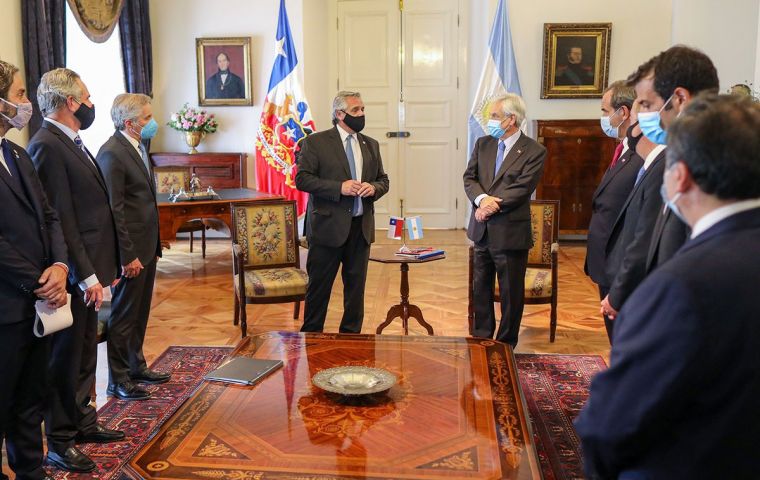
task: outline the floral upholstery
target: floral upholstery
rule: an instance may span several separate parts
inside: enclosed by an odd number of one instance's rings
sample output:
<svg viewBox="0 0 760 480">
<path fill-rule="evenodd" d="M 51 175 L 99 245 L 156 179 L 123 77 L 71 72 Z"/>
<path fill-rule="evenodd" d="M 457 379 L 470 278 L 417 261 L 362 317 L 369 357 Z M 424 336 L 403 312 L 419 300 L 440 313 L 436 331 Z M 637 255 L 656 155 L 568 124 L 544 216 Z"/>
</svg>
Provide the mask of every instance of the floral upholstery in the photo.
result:
<svg viewBox="0 0 760 480">
<path fill-rule="evenodd" d="M 260 267 L 270 265 L 296 265 L 297 247 L 294 240 L 294 230 L 296 226 L 296 213 L 293 204 L 284 203 L 280 204 L 252 205 L 236 208 L 235 226 L 237 231 L 237 241 L 241 248 L 245 266 L 253 266 Z"/>
<path fill-rule="evenodd" d="M 171 193 L 173 187 L 175 191 L 178 191 L 180 187 L 187 190 L 189 185 L 190 175 L 190 169 L 181 167 L 156 167 L 154 171 L 157 193 Z"/>
<path fill-rule="evenodd" d="M 245 296 L 261 298 L 268 297 L 277 297 L 299 295 L 304 295 L 306 291 L 306 287 L 308 280 L 307 274 L 301 269 L 293 267 L 286 268 L 267 269 L 245 270 Z M 239 280 L 238 275 L 235 275 L 234 282 L 236 289 L 239 284 Z"/>
<path fill-rule="evenodd" d="M 529 251 L 528 260 L 528 264 L 535 265 L 541 264 L 550 267 L 551 260 L 552 231 L 555 212 L 555 205 L 551 204 L 531 203 L 530 207 L 531 213 L 531 227 L 534 244 Z"/>
<path fill-rule="evenodd" d="M 525 281 L 525 298 L 532 298 L 536 299 L 541 298 L 550 298 L 552 294 L 552 273 L 551 269 L 535 268 L 528 268 L 526 272 Z"/>
</svg>

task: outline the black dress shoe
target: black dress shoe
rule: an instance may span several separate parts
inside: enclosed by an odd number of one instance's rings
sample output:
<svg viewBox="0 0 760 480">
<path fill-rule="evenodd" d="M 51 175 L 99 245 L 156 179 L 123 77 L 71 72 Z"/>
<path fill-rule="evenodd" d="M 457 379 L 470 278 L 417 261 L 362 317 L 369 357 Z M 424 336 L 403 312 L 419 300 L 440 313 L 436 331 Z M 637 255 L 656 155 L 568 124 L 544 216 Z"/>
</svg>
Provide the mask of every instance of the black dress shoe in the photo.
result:
<svg viewBox="0 0 760 480">
<path fill-rule="evenodd" d="M 47 458 L 47 464 L 63 470 L 80 473 L 86 473 L 95 470 L 96 464 L 87 456 L 75 447 L 70 447 L 62 454 L 58 454 L 52 451 L 48 451 Z"/>
<path fill-rule="evenodd" d="M 131 381 L 127 381 L 116 385 L 112 385 L 107 388 L 107 394 L 122 400 L 144 400 L 150 398 L 151 393 L 138 386 Z"/>
<path fill-rule="evenodd" d="M 137 382 L 153 384 L 158 384 L 167 382 L 171 379 L 171 374 L 167 373 L 163 373 L 152 370 L 146 368 L 146 369 L 136 374 L 131 374 L 130 376 L 131 380 Z"/>
<path fill-rule="evenodd" d="M 81 432 L 77 434 L 75 440 L 77 444 L 84 443 L 109 443 L 123 440 L 125 437 L 124 431 L 115 430 L 106 428 L 100 424 L 96 424 L 94 429 L 84 433 Z"/>
</svg>

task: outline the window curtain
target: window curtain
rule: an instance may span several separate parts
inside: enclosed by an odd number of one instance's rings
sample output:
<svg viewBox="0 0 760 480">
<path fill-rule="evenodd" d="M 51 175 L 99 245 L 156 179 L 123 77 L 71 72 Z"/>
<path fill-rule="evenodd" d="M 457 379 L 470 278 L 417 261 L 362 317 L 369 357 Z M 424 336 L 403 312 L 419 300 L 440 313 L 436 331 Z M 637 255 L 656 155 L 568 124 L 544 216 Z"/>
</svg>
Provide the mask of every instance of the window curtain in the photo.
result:
<svg viewBox="0 0 760 480">
<path fill-rule="evenodd" d="M 122 53 L 122 58 L 126 90 L 130 93 L 142 93 L 152 97 L 152 46 L 148 0 L 125 0 L 119 21 L 119 25 Z"/>
<path fill-rule="evenodd" d="M 66 52 L 66 21 L 65 0 L 25 0 L 21 2 L 22 8 L 23 40 L 26 85 L 29 98 L 34 107 L 34 113 L 29 125 L 29 136 L 33 136 L 42 124 L 42 118 L 37 100 L 37 91 L 41 77 L 45 73 L 53 69 L 65 66 Z"/>
</svg>

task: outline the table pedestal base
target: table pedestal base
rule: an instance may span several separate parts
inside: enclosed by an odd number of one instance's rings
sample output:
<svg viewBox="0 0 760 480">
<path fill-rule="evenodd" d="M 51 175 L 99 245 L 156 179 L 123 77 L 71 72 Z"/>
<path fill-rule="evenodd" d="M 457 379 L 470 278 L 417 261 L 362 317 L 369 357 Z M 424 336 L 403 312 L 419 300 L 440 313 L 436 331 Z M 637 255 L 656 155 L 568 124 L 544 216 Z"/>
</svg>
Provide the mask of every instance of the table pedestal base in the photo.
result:
<svg viewBox="0 0 760 480">
<path fill-rule="evenodd" d="M 434 335 L 432 326 L 425 321 L 419 307 L 409 303 L 408 299 L 409 295 L 409 290 L 408 273 L 409 267 L 407 263 L 402 263 L 400 267 L 401 269 L 401 285 L 400 289 L 401 299 L 401 303 L 391 307 L 387 313 L 386 320 L 377 327 L 376 334 L 381 334 L 384 329 L 397 317 L 401 318 L 404 335 L 408 335 L 408 321 L 410 317 L 415 319 L 420 325 L 424 327 L 429 335 Z"/>
</svg>

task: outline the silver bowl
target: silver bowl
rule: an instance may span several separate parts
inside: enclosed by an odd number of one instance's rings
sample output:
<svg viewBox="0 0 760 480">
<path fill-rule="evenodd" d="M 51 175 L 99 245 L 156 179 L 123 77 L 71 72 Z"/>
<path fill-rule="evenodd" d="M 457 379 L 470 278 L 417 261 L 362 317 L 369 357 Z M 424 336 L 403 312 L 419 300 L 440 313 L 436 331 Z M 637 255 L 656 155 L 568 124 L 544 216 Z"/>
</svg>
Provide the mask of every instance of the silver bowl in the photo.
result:
<svg viewBox="0 0 760 480">
<path fill-rule="evenodd" d="M 387 391 L 397 382 L 397 376 L 383 369 L 360 366 L 343 366 L 323 370 L 314 375 L 312 379 L 313 384 L 326 391 L 343 395 L 351 396 L 372 394 Z"/>
</svg>

